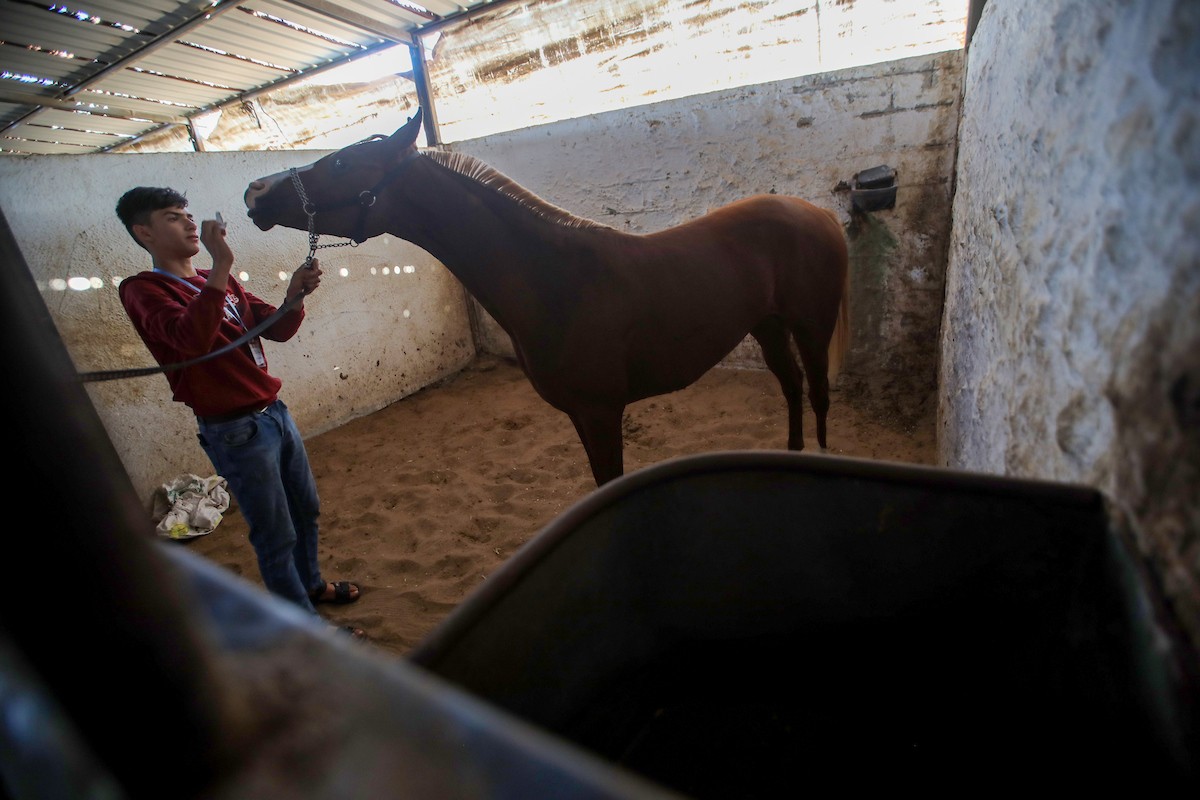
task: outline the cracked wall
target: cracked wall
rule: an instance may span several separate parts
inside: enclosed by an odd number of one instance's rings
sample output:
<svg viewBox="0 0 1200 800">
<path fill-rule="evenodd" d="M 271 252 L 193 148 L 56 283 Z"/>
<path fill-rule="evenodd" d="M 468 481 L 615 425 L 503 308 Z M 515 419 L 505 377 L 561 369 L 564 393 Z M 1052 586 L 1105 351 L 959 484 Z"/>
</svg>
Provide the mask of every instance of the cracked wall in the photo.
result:
<svg viewBox="0 0 1200 800">
<path fill-rule="evenodd" d="M 941 358 L 939 441 L 941 462 L 954 468 L 1089 484 L 1106 492 L 1133 521 L 1140 547 L 1154 566 L 1193 640 L 1200 644 L 1200 400 L 1200 87 L 1200 6 L 1192 2 L 1127 3 L 1113 0 L 988 3 L 969 48 Z"/>
</svg>

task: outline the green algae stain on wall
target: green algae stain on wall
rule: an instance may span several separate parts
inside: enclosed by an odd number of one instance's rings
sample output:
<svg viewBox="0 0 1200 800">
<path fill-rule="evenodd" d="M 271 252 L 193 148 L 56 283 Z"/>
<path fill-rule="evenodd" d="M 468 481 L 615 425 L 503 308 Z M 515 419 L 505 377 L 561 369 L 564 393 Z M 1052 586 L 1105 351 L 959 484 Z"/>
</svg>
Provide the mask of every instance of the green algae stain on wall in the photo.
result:
<svg viewBox="0 0 1200 800">
<path fill-rule="evenodd" d="M 873 372 L 878 365 L 870 362 L 885 352 L 884 321 L 887 315 L 887 285 L 893 256 L 899 245 L 895 236 L 884 222 L 875 214 L 855 212 L 846 228 L 850 266 L 850 298 L 852 335 L 848 372 L 860 374 Z"/>
</svg>

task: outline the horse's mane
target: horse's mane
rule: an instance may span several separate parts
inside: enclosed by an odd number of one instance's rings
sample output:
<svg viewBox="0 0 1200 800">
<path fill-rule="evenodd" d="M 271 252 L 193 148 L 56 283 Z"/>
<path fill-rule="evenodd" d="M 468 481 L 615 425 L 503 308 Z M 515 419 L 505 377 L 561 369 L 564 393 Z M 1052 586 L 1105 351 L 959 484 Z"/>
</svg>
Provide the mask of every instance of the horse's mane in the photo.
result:
<svg viewBox="0 0 1200 800">
<path fill-rule="evenodd" d="M 477 158 L 463 153 L 430 149 L 421 151 L 422 155 L 453 171 L 492 189 L 513 200 L 523 207 L 548 220 L 569 227 L 611 229 L 608 225 L 574 215 L 567 211 L 544 200 Z"/>
</svg>

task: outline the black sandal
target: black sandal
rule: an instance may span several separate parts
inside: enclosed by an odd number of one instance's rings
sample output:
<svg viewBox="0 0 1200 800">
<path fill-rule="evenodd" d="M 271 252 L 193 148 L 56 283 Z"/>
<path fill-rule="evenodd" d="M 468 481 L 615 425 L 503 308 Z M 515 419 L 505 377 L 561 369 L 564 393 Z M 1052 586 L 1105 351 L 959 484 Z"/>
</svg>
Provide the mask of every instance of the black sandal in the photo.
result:
<svg viewBox="0 0 1200 800">
<path fill-rule="evenodd" d="M 347 604 L 355 602 L 361 596 L 361 592 L 356 585 L 348 581 L 339 581 L 335 582 L 327 582 L 325 587 L 310 594 L 311 601 L 315 604 L 323 603 L 336 604 Z M 334 587 L 334 592 L 332 597 L 325 596 L 330 584 Z"/>
</svg>

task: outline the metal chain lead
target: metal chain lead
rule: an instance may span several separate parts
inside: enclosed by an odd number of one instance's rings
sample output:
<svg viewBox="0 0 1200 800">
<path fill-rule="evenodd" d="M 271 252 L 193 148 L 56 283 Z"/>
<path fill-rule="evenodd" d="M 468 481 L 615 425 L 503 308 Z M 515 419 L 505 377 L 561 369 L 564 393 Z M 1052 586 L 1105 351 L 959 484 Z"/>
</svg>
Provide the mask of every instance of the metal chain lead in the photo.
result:
<svg viewBox="0 0 1200 800">
<path fill-rule="evenodd" d="M 316 208 L 308 198 L 296 167 L 289 169 L 290 177 L 307 219 L 307 229 L 309 245 L 309 252 L 303 264 L 304 268 L 311 268 L 315 254 L 318 249 L 347 246 L 356 247 L 357 243 L 348 241 L 322 245 L 318 245 L 319 235 L 315 229 L 315 220 Z"/>
</svg>

